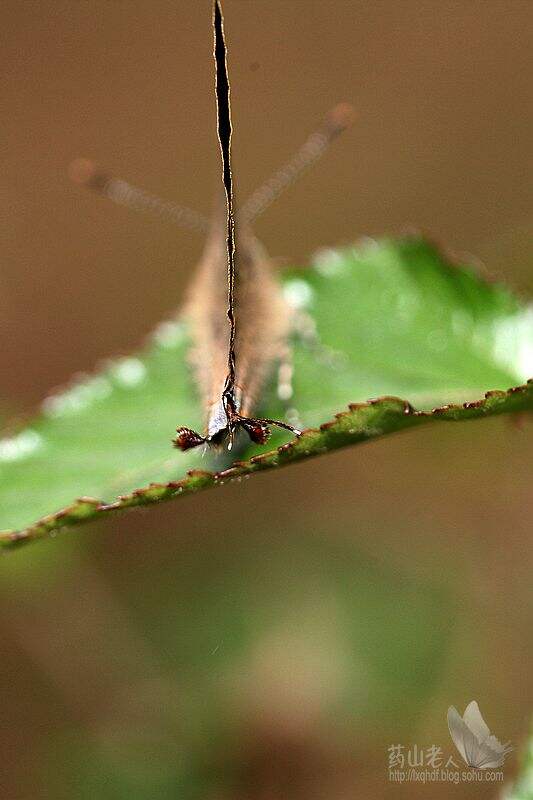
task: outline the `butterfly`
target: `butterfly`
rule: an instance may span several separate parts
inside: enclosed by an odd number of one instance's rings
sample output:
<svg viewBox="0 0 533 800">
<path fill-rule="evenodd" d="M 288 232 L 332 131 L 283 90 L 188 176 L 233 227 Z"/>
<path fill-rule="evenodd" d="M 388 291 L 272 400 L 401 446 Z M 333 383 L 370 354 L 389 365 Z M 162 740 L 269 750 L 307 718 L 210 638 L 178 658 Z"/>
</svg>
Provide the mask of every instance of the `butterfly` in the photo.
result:
<svg viewBox="0 0 533 800">
<path fill-rule="evenodd" d="M 85 159 L 79 159 L 70 166 L 71 178 L 120 204 L 168 218 L 183 226 L 207 233 L 206 243 L 182 313 L 188 322 L 192 341 L 189 358 L 205 414 L 205 430 L 200 433 L 185 426 L 178 426 L 173 444 L 179 449 L 186 450 L 202 445 L 220 446 L 227 441 L 230 450 L 238 430 L 244 430 L 255 444 L 267 442 L 272 424 L 298 435 L 300 431 L 288 422 L 253 416 L 263 389 L 277 363 L 279 367 L 278 393 L 284 400 L 290 396 L 290 354 L 288 345 L 293 315 L 275 276 L 275 269 L 264 248 L 251 231 L 251 223 L 303 170 L 320 157 L 334 138 L 351 124 L 355 114 L 350 104 L 342 103 L 331 110 L 320 127 L 273 177 L 257 190 L 238 213 L 234 207 L 234 181 L 231 165 L 231 145 L 232 127 L 227 52 L 221 1 L 213 0 L 213 27 L 217 131 L 222 163 L 222 184 L 212 220 L 208 222 L 200 214 L 172 203 L 166 202 L 106 173 Z"/>
<path fill-rule="evenodd" d="M 451 737 L 459 752 L 468 766 L 479 769 L 496 768 L 503 765 L 506 755 L 513 750 L 509 742 L 501 744 L 497 738 L 492 735 L 481 714 L 476 700 L 468 704 L 462 718 L 453 705 L 448 710 L 447 719 Z"/>
</svg>

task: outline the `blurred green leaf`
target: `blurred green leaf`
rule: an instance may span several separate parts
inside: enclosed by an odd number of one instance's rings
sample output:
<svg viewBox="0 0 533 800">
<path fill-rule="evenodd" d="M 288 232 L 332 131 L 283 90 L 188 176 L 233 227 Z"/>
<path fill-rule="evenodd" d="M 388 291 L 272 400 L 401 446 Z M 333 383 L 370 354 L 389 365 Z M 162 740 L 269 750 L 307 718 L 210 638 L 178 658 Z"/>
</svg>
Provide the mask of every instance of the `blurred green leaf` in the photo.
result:
<svg viewBox="0 0 533 800">
<path fill-rule="evenodd" d="M 111 362 L 95 375 L 79 379 L 68 389 L 48 397 L 33 424 L 0 440 L 0 524 L 10 529 L 0 534 L 2 544 L 8 545 L 47 535 L 66 525 L 76 524 L 125 508 L 159 502 L 236 479 L 256 471 L 270 469 L 407 428 L 439 420 L 461 421 L 496 414 L 527 411 L 533 409 L 533 383 L 520 386 L 533 371 L 533 311 L 503 286 L 484 282 L 469 268 L 451 265 L 434 246 L 416 238 L 403 241 L 366 242 L 353 249 L 322 251 L 311 268 L 288 273 L 284 281 L 287 297 L 303 321 L 302 330 L 316 328 L 316 336 L 297 336 L 294 341 L 294 393 L 288 410 L 268 389 L 259 412 L 270 417 L 288 417 L 301 427 L 320 426 L 306 431 L 299 439 L 260 455 L 257 447 L 248 446 L 241 461 L 229 469 L 212 472 L 198 451 L 185 454 L 171 450 L 170 439 L 177 424 L 202 427 L 202 416 L 186 362 L 187 332 L 183 321 L 162 322 L 141 354 Z M 63 506 L 62 511 L 43 518 L 43 514 Z M 390 395 L 367 403 L 367 397 Z M 335 413 L 352 402 L 347 412 Z M 283 441 L 277 433 L 272 444 Z"/>
<path fill-rule="evenodd" d="M 521 764 L 520 773 L 513 786 L 504 793 L 503 800 L 533 800 L 533 734 L 525 746 Z"/>
<path fill-rule="evenodd" d="M 156 559 L 130 571 L 119 595 L 128 608 L 135 608 L 136 631 L 141 634 L 149 653 L 157 653 L 159 679 L 130 678 L 114 690 L 106 683 L 112 705 L 100 721 L 96 738 L 92 727 L 78 729 L 64 742 L 53 732 L 47 739 L 46 761 L 53 759 L 50 775 L 64 785 L 67 769 L 73 797 L 103 800 L 169 798 L 248 797 L 236 787 L 259 752 L 272 759 L 272 744 L 279 740 L 287 747 L 287 721 L 297 720 L 293 733 L 305 751 L 310 724 L 314 740 L 330 743 L 331 731 L 336 730 L 336 748 L 347 748 L 356 763 L 370 752 L 383 752 L 383 738 L 411 736 L 442 686 L 450 650 L 464 622 L 454 588 L 461 585 L 462 565 L 440 571 L 429 579 L 370 555 L 355 543 L 353 530 L 341 522 L 334 538 L 327 524 L 292 528 L 290 538 L 262 517 L 251 534 L 241 526 L 221 540 L 209 535 L 184 550 L 179 559 Z M 98 631 L 105 652 L 109 629 Z M 150 586 L 139 602 L 139 585 Z"/>
</svg>

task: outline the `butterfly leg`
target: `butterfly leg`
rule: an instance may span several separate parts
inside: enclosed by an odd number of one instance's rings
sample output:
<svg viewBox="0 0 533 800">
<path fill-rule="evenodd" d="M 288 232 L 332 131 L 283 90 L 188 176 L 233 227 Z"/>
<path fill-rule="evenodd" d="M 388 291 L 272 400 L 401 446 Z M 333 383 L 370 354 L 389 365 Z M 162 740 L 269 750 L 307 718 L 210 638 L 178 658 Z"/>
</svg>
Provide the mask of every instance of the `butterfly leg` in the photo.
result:
<svg viewBox="0 0 533 800">
<path fill-rule="evenodd" d="M 172 440 L 175 447 L 183 451 L 191 449 L 203 444 L 206 444 L 208 440 L 205 437 L 189 428 L 185 427 L 178 427 L 176 431 L 176 437 Z"/>
<path fill-rule="evenodd" d="M 259 444 L 265 444 L 271 434 L 270 426 L 275 426 L 291 432 L 296 436 L 300 435 L 301 431 L 295 427 L 287 423 L 277 420 L 265 418 L 253 418 L 239 417 L 236 421 L 247 433 L 252 442 Z"/>
</svg>

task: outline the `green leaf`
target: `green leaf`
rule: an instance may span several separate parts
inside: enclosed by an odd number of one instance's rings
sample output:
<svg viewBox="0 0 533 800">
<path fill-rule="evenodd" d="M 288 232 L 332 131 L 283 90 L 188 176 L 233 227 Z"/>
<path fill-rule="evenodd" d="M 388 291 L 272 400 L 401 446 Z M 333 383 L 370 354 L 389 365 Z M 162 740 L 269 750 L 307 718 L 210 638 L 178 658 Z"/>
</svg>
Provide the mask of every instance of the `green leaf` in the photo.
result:
<svg viewBox="0 0 533 800">
<path fill-rule="evenodd" d="M 533 734 L 525 745 L 521 760 L 521 765 L 519 774 L 513 786 L 507 789 L 503 795 L 501 800 L 533 800 Z"/>
<path fill-rule="evenodd" d="M 0 534 L 0 542 L 9 545 L 48 535 L 63 526 L 77 524 L 133 506 L 155 503 L 217 485 L 260 470 L 273 468 L 418 425 L 445 420 L 457 421 L 533 409 L 533 383 L 524 383 L 533 371 L 533 311 L 503 286 L 484 282 L 471 269 L 451 265 L 433 246 L 419 239 L 399 241 L 368 242 L 350 250 L 321 252 L 310 269 L 289 272 L 285 278 L 285 292 L 297 312 L 299 334 L 294 337 L 294 391 L 289 408 L 283 406 L 272 387 L 265 392 L 261 414 L 289 419 L 308 429 L 299 439 L 260 454 L 261 448 L 249 446 L 235 466 L 217 470 L 197 452 L 181 453 L 172 449 L 169 442 L 178 423 L 202 428 L 202 415 L 187 364 L 187 329 L 182 321 L 170 321 L 160 325 L 141 354 L 108 363 L 97 375 L 76 380 L 69 388 L 46 399 L 34 423 L 0 440 L 0 525 L 9 529 Z M 367 397 L 387 396 L 367 403 Z M 284 441 L 277 433 L 272 444 Z"/>
</svg>

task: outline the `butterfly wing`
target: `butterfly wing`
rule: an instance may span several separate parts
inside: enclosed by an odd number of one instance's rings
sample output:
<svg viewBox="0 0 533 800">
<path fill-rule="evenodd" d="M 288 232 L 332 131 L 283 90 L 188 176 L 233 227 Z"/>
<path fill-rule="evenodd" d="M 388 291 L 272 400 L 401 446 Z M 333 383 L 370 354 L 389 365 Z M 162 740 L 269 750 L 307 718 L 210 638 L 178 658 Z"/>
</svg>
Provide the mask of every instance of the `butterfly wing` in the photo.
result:
<svg viewBox="0 0 533 800">
<path fill-rule="evenodd" d="M 472 732 L 458 712 L 455 707 L 451 706 L 448 710 L 447 718 L 450 735 L 458 751 L 468 766 L 474 766 L 471 760 L 476 758 L 478 746 L 477 740 Z"/>
<path fill-rule="evenodd" d="M 477 739 L 482 743 L 490 737 L 490 731 L 483 718 L 480 712 L 478 704 L 476 701 L 471 701 L 466 708 L 463 717 L 465 723 Z"/>
<path fill-rule="evenodd" d="M 494 737 L 490 737 L 489 739 L 479 745 L 476 754 L 475 762 L 471 765 L 479 769 L 496 768 L 503 765 L 506 755 L 510 749 L 503 745 Z"/>
<path fill-rule="evenodd" d="M 503 765 L 505 757 L 512 749 L 508 744 L 502 745 L 500 741 L 491 733 L 480 712 L 479 707 L 476 701 L 472 701 L 465 710 L 463 717 L 465 723 L 477 740 L 478 744 L 478 748 L 472 766 L 483 769 L 490 768 L 495 768 Z"/>
</svg>

